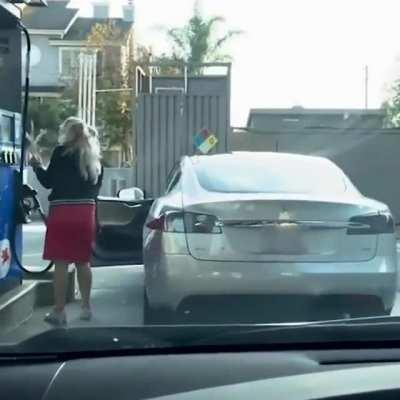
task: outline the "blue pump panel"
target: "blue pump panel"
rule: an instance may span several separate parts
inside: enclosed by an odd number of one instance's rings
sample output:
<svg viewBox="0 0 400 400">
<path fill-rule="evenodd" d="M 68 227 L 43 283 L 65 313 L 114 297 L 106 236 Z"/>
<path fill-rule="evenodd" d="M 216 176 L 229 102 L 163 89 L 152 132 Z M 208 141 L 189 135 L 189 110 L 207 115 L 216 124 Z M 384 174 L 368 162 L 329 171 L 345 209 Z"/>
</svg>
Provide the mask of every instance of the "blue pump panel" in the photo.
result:
<svg viewBox="0 0 400 400">
<path fill-rule="evenodd" d="M 8 290 L 21 283 L 22 277 L 22 272 L 18 266 L 15 259 L 15 253 L 20 261 L 22 253 L 22 226 L 16 227 L 16 234 L 14 240 L 14 224 L 16 200 L 16 174 L 19 169 L 21 134 L 21 118 L 20 114 L 0 109 L 0 293 Z"/>
<path fill-rule="evenodd" d="M 21 124 L 22 94 L 21 75 L 22 61 L 21 30 L 18 26 L 19 13 L 15 6 L 9 2 L 0 1 L 0 294 L 21 283 L 22 279 L 22 272 L 17 265 L 14 253 L 21 259 L 22 247 L 22 227 L 18 225 L 14 241 L 14 215 L 16 207 L 16 173 L 19 169 L 21 154 L 22 128 Z"/>
<path fill-rule="evenodd" d="M 16 200 L 15 185 L 15 181 L 16 177 L 14 168 L 9 166 L 0 166 L 0 288 L 4 290 L 4 286 L 11 287 L 19 283 L 22 279 L 22 272 L 17 265 L 13 256 L 11 248 L 14 218 L 14 205 Z M 21 259 L 22 251 L 22 241 L 21 226 L 17 228 L 15 244 L 15 250 L 19 259 Z"/>
</svg>

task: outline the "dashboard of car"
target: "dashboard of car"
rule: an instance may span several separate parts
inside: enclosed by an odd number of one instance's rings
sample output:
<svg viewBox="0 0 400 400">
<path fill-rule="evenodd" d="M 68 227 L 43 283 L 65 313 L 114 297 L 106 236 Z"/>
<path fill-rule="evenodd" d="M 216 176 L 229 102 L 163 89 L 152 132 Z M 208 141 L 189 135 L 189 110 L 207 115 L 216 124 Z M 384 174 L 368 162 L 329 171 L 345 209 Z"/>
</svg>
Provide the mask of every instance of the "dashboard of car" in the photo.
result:
<svg viewBox="0 0 400 400">
<path fill-rule="evenodd" d="M 22 364 L 11 360 L 0 365 L 0 385 L 1 397 L 5 399 L 38 399 L 49 400 L 112 399 L 125 400 L 162 398 L 183 400 L 200 399 L 303 399 L 345 398 L 370 399 L 400 398 L 400 349 L 377 350 L 350 350 L 291 352 L 258 352 L 150 355 L 76 359 L 63 362 L 27 361 Z"/>
</svg>

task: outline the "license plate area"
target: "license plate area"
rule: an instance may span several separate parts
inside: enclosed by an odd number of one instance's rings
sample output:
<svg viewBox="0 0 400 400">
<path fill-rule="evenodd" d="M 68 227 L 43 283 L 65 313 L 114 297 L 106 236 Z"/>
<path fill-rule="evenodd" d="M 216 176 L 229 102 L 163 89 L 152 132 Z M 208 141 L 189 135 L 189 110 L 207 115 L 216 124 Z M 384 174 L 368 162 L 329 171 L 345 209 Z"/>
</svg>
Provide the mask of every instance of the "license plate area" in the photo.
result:
<svg viewBox="0 0 400 400">
<path fill-rule="evenodd" d="M 325 229 L 321 230 L 315 229 L 311 229 L 307 226 L 289 222 L 273 223 L 249 227 L 229 227 L 226 231 L 227 237 L 233 248 L 236 248 L 238 252 L 257 255 L 316 255 L 318 254 L 331 255 L 335 253 L 335 244 L 344 233 L 344 230 L 332 229 Z"/>
</svg>

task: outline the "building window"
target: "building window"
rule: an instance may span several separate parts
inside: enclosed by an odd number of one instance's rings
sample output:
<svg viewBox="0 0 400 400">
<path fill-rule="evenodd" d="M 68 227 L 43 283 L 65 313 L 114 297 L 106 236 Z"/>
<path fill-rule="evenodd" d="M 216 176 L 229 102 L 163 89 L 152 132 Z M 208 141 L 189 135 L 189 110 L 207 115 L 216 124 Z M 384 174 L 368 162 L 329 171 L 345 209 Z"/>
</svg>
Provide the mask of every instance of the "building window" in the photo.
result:
<svg viewBox="0 0 400 400">
<path fill-rule="evenodd" d="M 63 78 L 71 78 L 78 77 L 79 71 L 79 55 L 81 52 L 81 48 L 60 48 L 60 73 Z"/>
<path fill-rule="evenodd" d="M 118 192 L 119 194 L 120 190 L 127 188 L 127 180 L 125 179 L 112 178 L 110 183 L 111 187 L 110 193 L 112 197 L 118 197 Z"/>
<path fill-rule="evenodd" d="M 104 55 L 102 51 L 101 50 L 97 50 L 96 55 L 97 55 L 96 76 L 99 77 L 103 77 L 104 67 Z"/>
</svg>

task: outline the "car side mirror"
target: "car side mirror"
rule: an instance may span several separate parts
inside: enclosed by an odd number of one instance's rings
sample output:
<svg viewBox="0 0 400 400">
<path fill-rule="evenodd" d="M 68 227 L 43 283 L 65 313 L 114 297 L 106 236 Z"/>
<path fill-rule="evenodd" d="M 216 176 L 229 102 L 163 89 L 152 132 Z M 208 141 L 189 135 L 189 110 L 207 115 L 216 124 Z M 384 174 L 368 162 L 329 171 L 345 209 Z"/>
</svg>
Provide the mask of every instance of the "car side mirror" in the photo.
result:
<svg viewBox="0 0 400 400">
<path fill-rule="evenodd" d="M 132 188 L 121 189 L 118 193 L 118 198 L 122 200 L 132 201 L 143 200 L 144 200 L 144 193 L 141 189 L 136 187 L 132 187 Z"/>
</svg>

